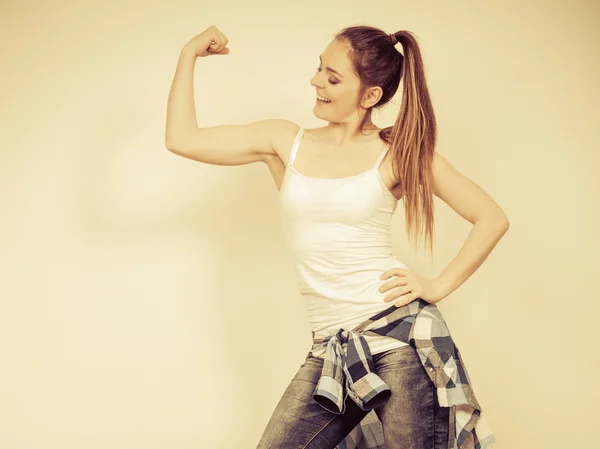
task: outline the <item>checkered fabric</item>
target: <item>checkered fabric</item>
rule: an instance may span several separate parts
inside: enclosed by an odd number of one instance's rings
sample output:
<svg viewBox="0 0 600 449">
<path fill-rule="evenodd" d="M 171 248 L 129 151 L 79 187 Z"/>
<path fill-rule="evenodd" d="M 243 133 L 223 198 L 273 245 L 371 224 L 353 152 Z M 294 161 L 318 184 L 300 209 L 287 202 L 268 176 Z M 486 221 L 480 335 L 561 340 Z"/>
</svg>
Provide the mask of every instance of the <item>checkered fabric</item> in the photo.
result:
<svg viewBox="0 0 600 449">
<path fill-rule="evenodd" d="M 370 350 L 363 335 L 377 335 L 393 337 L 415 347 L 426 372 L 436 387 L 439 406 L 450 407 L 448 449 L 484 449 L 496 441 L 489 425 L 481 414 L 482 410 L 474 394 L 468 374 L 458 349 L 451 337 L 449 330 L 437 306 L 418 298 L 407 305 L 400 307 L 392 306 L 373 316 L 352 330 L 340 329 L 336 335 L 316 339 L 313 332 L 313 350 L 325 345 L 326 351 L 321 376 L 313 394 L 313 399 L 324 408 L 336 414 L 343 414 L 345 410 L 344 400 L 347 394 L 362 409 L 369 412 L 365 417 L 335 449 L 393 449 L 385 445 L 382 425 L 373 409 L 387 401 L 391 395 L 391 390 L 377 374 Z"/>
</svg>

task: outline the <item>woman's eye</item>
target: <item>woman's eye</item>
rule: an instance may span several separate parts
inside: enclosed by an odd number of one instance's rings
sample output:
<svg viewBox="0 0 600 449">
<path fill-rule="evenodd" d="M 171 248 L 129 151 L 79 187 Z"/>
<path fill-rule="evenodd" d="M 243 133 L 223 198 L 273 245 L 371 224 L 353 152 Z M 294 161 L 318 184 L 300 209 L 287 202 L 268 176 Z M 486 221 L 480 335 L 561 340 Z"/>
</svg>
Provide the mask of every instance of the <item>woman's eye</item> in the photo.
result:
<svg viewBox="0 0 600 449">
<path fill-rule="evenodd" d="M 334 79 L 330 79 L 328 80 L 330 84 L 334 85 L 340 83 Z M 316 71 L 319 72 L 321 70 L 320 67 L 317 67 Z"/>
</svg>

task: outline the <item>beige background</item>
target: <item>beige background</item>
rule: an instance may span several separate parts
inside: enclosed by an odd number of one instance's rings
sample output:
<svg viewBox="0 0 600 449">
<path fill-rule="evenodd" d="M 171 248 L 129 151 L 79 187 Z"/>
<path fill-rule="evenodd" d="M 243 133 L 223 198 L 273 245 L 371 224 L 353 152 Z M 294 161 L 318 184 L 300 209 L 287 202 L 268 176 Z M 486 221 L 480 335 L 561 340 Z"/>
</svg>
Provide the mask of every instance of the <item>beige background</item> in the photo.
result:
<svg viewBox="0 0 600 449">
<path fill-rule="evenodd" d="M 497 438 L 496 449 L 593 447 L 597 444 L 598 348 L 599 115 L 599 3 L 595 1 L 391 1 L 217 2 L 185 1 L 56 2 L 15 0 L 1 3 L 0 204 L 2 212 L 0 243 L 0 449 L 254 449 L 282 392 L 308 352 L 311 337 L 289 257 L 283 245 L 275 185 L 264 164 L 229 167 L 202 164 L 176 156 L 164 148 L 166 102 L 180 49 L 189 39 L 214 23 L 230 38 L 231 55 L 198 60 L 196 67 L 196 101 L 200 126 L 249 123 L 264 118 L 285 117 L 307 128 L 326 124 L 311 114 L 316 92 L 309 82 L 321 53 L 336 31 L 350 24 L 370 24 L 390 32 L 408 28 L 420 41 L 439 127 L 438 150 L 460 170 L 488 191 L 507 213 L 512 226 L 483 266 L 460 288 L 439 304 L 467 365 L 478 398 Z M 437 199 L 437 245 L 433 264 L 424 252 L 414 253 L 405 238 L 402 206 L 393 218 L 395 255 L 423 275 L 435 277 L 456 254 L 471 226 Z M 394 104 L 374 118 L 380 126 L 391 125 L 398 110 Z"/>
</svg>

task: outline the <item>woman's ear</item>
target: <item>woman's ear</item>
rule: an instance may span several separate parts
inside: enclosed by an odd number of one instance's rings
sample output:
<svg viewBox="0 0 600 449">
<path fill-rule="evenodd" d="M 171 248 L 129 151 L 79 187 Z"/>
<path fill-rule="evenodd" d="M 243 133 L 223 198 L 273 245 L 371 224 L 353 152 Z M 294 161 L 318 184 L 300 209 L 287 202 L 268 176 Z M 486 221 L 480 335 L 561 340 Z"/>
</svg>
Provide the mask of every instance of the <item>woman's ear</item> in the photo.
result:
<svg viewBox="0 0 600 449">
<path fill-rule="evenodd" d="M 362 107 L 366 109 L 370 108 L 377 104 L 381 98 L 383 94 L 382 89 L 378 86 L 368 88 L 363 96 Z"/>
</svg>

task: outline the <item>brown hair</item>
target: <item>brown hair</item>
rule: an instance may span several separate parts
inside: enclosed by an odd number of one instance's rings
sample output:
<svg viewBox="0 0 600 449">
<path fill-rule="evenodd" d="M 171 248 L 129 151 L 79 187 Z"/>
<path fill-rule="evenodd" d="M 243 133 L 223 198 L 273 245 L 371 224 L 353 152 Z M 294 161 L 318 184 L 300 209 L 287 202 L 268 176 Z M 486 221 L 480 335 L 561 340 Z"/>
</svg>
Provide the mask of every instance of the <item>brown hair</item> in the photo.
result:
<svg viewBox="0 0 600 449">
<path fill-rule="evenodd" d="M 378 28 L 367 26 L 353 26 L 345 28 L 334 36 L 338 40 L 347 43 L 350 47 L 348 54 L 355 72 L 362 82 L 358 99 L 359 102 L 368 87 L 380 86 L 383 92 L 380 101 L 374 106 L 366 110 L 359 127 L 361 133 L 365 124 L 370 118 L 373 108 L 380 108 L 387 104 L 395 94 L 404 75 L 402 98 L 399 114 L 393 126 L 384 128 L 379 132 L 379 136 L 390 146 L 394 176 L 401 182 L 406 215 L 406 226 L 409 239 L 414 236 L 413 244 L 417 245 L 424 230 L 431 254 L 434 237 L 434 216 L 433 181 L 431 172 L 436 140 L 436 122 L 424 74 L 424 66 L 416 39 L 409 31 L 400 31 L 393 33 L 403 49 L 403 54 L 395 46 L 390 35 Z"/>
</svg>

